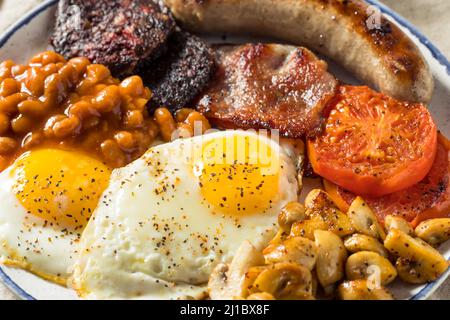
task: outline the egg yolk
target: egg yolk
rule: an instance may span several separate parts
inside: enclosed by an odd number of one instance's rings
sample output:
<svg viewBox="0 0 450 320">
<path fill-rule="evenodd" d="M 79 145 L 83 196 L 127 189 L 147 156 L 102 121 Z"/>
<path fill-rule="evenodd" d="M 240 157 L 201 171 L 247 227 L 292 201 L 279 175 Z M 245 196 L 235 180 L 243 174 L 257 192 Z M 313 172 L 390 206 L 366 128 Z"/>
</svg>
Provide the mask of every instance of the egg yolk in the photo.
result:
<svg viewBox="0 0 450 320">
<path fill-rule="evenodd" d="M 248 215 L 256 213 L 264 213 L 278 198 L 280 168 L 279 154 L 273 150 L 269 144 L 255 136 L 229 136 L 210 140 L 204 143 L 202 147 L 201 161 L 197 161 L 194 167 L 194 172 L 198 177 L 202 195 L 209 204 L 222 213 L 233 215 Z"/>
<path fill-rule="evenodd" d="M 48 224 L 58 227 L 73 230 L 82 230 L 87 223 L 109 181 L 110 169 L 98 160 L 81 153 L 55 149 L 40 149 L 24 153 L 15 163 L 11 174 L 14 180 L 13 189 L 16 196 L 28 213 L 45 220 Z"/>
</svg>

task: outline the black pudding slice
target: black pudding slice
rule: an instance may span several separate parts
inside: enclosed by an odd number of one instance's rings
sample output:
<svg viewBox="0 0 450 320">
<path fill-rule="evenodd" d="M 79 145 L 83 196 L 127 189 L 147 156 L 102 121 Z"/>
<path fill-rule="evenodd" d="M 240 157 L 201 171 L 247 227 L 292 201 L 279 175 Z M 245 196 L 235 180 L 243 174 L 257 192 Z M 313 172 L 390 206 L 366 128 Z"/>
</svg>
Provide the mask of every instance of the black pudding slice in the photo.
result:
<svg viewBox="0 0 450 320">
<path fill-rule="evenodd" d="M 139 63 L 146 59 L 155 59 L 165 53 L 167 40 L 175 29 L 175 22 L 169 11 L 160 0 L 60 0 L 56 16 L 56 24 L 50 42 L 56 51 L 68 59 L 79 56 L 88 57 L 91 62 L 107 65 L 115 77 L 122 77 L 132 74 Z"/>
<path fill-rule="evenodd" d="M 138 74 L 142 76 L 146 85 L 152 90 L 153 94 L 149 107 L 152 109 L 162 106 L 166 107 L 173 112 L 188 105 L 205 87 L 209 82 L 213 74 L 215 65 L 215 60 L 214 51 L 205 43 L 197 37 L 185 32 L 176 31 L 169 40 L 168 49 L 166 54 L 158 59 L 142 63 L 138 68 Z"/>
</svg>

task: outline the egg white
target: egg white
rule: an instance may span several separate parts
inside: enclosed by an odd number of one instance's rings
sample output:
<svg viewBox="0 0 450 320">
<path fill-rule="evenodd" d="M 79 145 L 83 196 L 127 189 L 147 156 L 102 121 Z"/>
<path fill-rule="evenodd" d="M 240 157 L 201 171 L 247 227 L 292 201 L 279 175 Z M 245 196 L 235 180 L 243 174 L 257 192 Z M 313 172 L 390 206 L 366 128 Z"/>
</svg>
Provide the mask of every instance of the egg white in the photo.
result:
<svg viewBox="0 0 450 320">
<path fill-rule="evenodd" d="M 295 165 L 278 144 L 264 137 L 259 138 L 268 143 L 274 152 L 280 152 L 279 199 L 265 212 L 251 215 L 229 216 L 216 212 L 202 197 L 200 188 L 192 173 L 188 150 L 207 140 L 226 136 L 255 134 L 242 131 L 228 131 L 177 141 L 152 148 L 142 157 L 124 168 L 114 170 L 110 183 L 81 238 L 80 253 L 75 264 L 72 285 L 82 297 L 90 299 L 173 299 L 189 297 L 200 298 L 205 295 L 205 286 L 214 267 L 219 263 L 229 262 L 241 244 L 246 240 L 257 246 L 263 245 L 273 234 L 276 227 L 278 213 L 286 203 L 296 200 L 298 190 Z"/>
<path fill-rule="evenodd" d="M 42 219 L 29 214 L 19 201 L 13 191 L 13 186 L 15 182 L 11 174 L 12 166 L 0 173 L 0 263 L 26 269 L 48 280 L 64 285 L 70 274 L 69 268 L 73 265 L 80 235 L 66 230 L 62 230 L 51 226 Z"/>
</svg>

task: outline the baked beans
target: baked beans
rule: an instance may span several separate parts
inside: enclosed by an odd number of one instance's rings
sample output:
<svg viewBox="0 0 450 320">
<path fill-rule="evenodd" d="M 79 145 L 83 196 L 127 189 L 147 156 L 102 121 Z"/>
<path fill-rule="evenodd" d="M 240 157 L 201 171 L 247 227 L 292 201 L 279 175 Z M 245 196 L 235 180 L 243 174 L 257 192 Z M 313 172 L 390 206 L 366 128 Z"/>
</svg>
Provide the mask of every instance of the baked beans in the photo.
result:
<svg viewBox="0 0 450 320">
<path fill-rule="evenodd" d="M 152 92 L 144 86 L 142 79 L 138 76 L 132 76 L 121 81 L 112 77 L 108 68 L 102 65 L 92 64 L 85 57 L 74 58 L 67 61 L 60 55 L 49 50 L 33 56 L 27 65 L 19 65 L 10 60 L 0 63 L 0 172 L 4 168 L 23 152 L 37 146 L 57 146 L 65 148 L 77 148 L 95 154 L 112 167 L 120 167 L 141 156 L 158 137 L 165 141 L 171 141 L 174 137 L 185 138 L 194 136 L 197 124 L 201 126 L 201 133 L 210 128 L 209 122 L 203 115 L 192 109 L 186 108 L 178 110 L 173 116 L 167 108 L 158 108 L 153 115 L 149 115 L 146 106 Z"/>
<path fill-rule="evenodd" d="M 186 138 L 194 136 L 196 134 L 202 134 L 211 128 L 209 121 L 200 113 L 192 109 L 187 108 L 183 108 L 176 111 L 174 117 L 167 108 L 157 108 L 154 115 L 155 120 L 159 126 L 161 132 L 161 136 L 164 141 L 170 141 L 175 138 Z"/>
<path fill-rule="evenodd" d="M 28 64 L 20 65 L 8 60 L 0 63 L 0 151 L 1 163 L 0 170 L 4 169 L 3 163 L 10 162 L 23 152 L 39 145 L 59 146 L 80 148 L 91 153 L 94 152 L 108 164 L 113 167 L 122 166 L 142 155 L 146 151 L 158 134 L 159 129 L 154 119 L 147 112 L 146 105 L 151 96 L 150 90 L 144 86 L 142 79 L 136 75 L 120 81 L 112 77 L 108 68 L 102 65 L 92 64 L 85 58 L 75 58 L 67 61 L 60 55 L 50 50 L 38 54 L 31 58 Z"/>
</svg>

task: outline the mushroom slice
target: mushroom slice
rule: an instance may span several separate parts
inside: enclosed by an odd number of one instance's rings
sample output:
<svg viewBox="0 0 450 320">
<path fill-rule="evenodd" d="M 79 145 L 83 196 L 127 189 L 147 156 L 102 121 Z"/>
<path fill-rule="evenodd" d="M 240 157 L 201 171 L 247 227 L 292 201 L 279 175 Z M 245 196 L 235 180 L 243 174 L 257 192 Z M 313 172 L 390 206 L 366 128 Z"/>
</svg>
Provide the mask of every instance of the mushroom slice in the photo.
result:
<svg viewBox="0 0 450 320">
<path fill-rule="evenodd" d="M 414 238 L 397 229 L 392 229 L 389 232 L 384 242 L 384 246 L 393 254 L 403 259 L 397 261 L 397 268 L 399 275 L 404 281 L 417 284 L 435 280 L 446 271 L 448 267 L 448 263 L 444 257 L 435 249 L 424 241 L 419 238 Z"/>
<path fill-rule="evenodd" d="M 316 230 L 314 233 L 315 241 L 318 251 L 318 255 L 316 265 L 317 276 L 320 283 L 324 288 L 329 286 L 342 279 L 344 275 L 344 268 L 345 260 L 347 257 L 347 252 L 343 242 L 339 236 L 330 231 Z"/>
<path fill-rule="evenodd" d="M 345 269 L 346 271 L 346 276 L 349 280 L 368 279 L 382 285 L 386 285 L 392 282 L 397 277 L 397 271 L 390 261 L 377 253 L 368 251 L 361 251 L 351 255 L 347 260 Z"/>
<path fill-rule="evenodd" d="M 280 228 L 274 237 L 269 243 L 265 249 L 263 251 L 263 255 L 265 251 L 266 252 L 273 250 L 276 247 L 282 244 L 282 242 L 289 238 L 289 233 L 284 230 L 281 228 Z"/>
<path fill-rule="evenodd" d="M 384 257 L 388 257 L 386 250 L 382 244 L 376 238 L 368 236 L 363 234 L 355 233 L 345 239 L 344 244 L 347 250 L 353 253 L 361 251 L 370 251 L 378 253 Z"/>
<path fill-rule="evenodd" d="M 319 189 L 313 189 L 307 196 L 305 200 L 306 213 L 311 217 L 317 216 L 317 215 L 322 217 L 327 226 L 327 229 L 333 232 L 342 237 L 351 234 L 355 231 L 350 220 L 348 216 L 339 210 L 328 194 L 324 191 Z"/>
<path fill-rule="evenodd" d="M 253 287 L 262 292 L 268 293 L 272 295 L 277 299 L 299 299 L 303 297 L 307 297 L 312 295 L 312 279 L 311 272 L 306 267 L 293 263 L 278 263 L 271 265 L 260 274 L 256 279 Z"/>
<path fill-rule="evenodd" d="M 414 234 L 414 231 L 410 224 L 404 219 L 400 217 L 391 215 L 389 215 L 385 217 L 384 224 L 387 231 L 388 231 L 395 228 L 400 230 L 411 236 L 415 235 Z"/>
<path fill-rule="evenodd" d="M 245 276 L 250 267 L 264 264 L 264 258 L 261 252 L 258 251 L 250 242 L 246 241 L 241 245 L 232 261 L 229 265 L 225 264 L 218 264 L 211 274 L 208 284 L 209 295 L 212 300 L 232 300 L 238 297 L 244 297 L 246 293 L 246 287 Z"/>
<path fill-rule="evenodd" d="M 306 215 L 304 206 L 298 202 L 290 202 L 282 208 L 281 212 L 278 216 L 278 222 L 281 228 L 289 233 L 291 228 L 292 224 L 298 221 L 302 221 L 307 219 L 307 215 Z"/>
<path fill-rule="evenodd" d="M 390 292 L 384 287 L 372 287 L 370 283 L 366 280 L 359 279 L 361 280 L 345 281 L 338 287 L 338 295 L 339 299 L 344 300 L 394 300 L 394 298 Z"/>
<path fill-rule="evenodd" d="M 243 294 L 242 296 L 245 297 L 251 295 L 251 294 L 259 292 L 258 290 L 254 288 L 254 283 L 259 274 L 267 268 L 267 266 L 253 266 L 255 267 L 250 267 L 246 273 L 245 272 L 245 276 L 243 284 L 244 289 Z"/>
<path fill-rule="evenodd" d="M 267 248 L 270 250 L 265 250 L 263 251 L 266 264 L 269 264 L 283 262 L 290 262 L 299 264 L 304 266 L 311 271 L 314 267 L 317 259 L 317 248 L 314 242 L 306 238 L 298 237 L 291 237 L 278 246 Z"/>
<path fill-rule="evenodd" d="M 415 233 L 418 237 L 430 244 L 435 246 L 440 244 L 450 239 L 450 218 L 440 218 L 438 219 L 432 219 L 421 222 L 416 228 Z"/>
<path fill-rule="evenodd" d="M 296 222 L 292 225 L 291 230 L 290 236 L 294 237 L 298 236 L 307 238 L 313 241 L 315 240 L 314 235 L 314 230 L 327 230 L 327 225 L 321 216 L 316 215 L 305 221 Z"/>
<path fill-rule="evenodd" d="M 365 202 L 361 197 L 357 197 L 351 204 L 347 214 L 349 217 L 355 229 L 360 233 L 377 238 L 384 240 L 386 236 L 386 234 L 383 228 L 378 221 L 377 218 L 371 209 Z"/>
<path fill-rule="evenodd" d="M 266 292 L 258 292 L 260 293 L 255 293 L 248 296 L 247 299 L 248 300 L 275 300 L 275 298 L 270 294 Z"/>
</svg>

